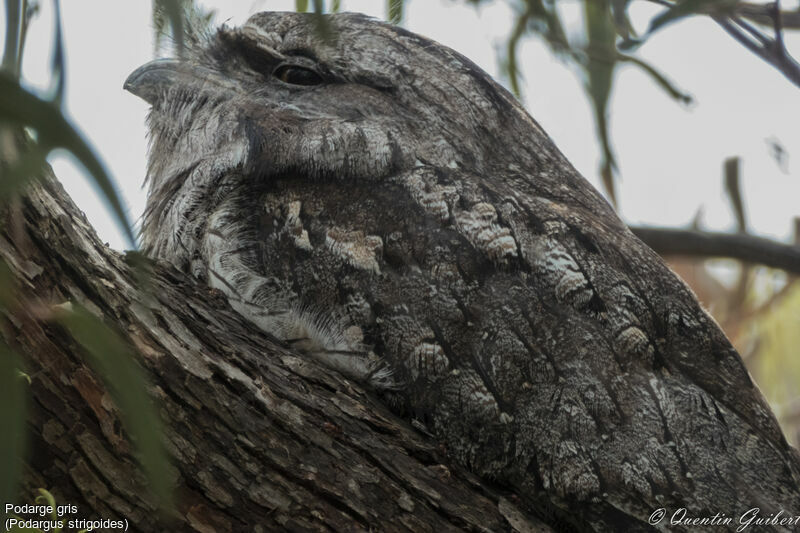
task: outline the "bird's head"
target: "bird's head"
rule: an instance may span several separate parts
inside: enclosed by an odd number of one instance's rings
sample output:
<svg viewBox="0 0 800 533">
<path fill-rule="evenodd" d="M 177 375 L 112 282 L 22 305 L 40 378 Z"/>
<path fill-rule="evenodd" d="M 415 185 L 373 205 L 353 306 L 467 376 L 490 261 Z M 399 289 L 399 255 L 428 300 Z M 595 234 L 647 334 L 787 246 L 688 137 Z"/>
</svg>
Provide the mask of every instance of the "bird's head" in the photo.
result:
<svg viewBox="0 0 800 533">
<path fill-rule="evenodd" d="M 346 13 L 326 16 L 334 36 L 329 40 L 322 39 L 313 14 L 267 12 L 254 15 L 241 28 L 224 28 L 187 52 L 186 60 L 159 59 L 138 68 L 126 81 L 125 88 L 150 103 L 151 157 L 149 176 L 153 192 L 164 187 L 202 159 L 214 158 L 222 172 L 225 166 L 241 166 L 247 175 L 265 176 L 293 173 L 314 178 L 332 176 L 337 178 L 376 179 L 421 164 L 445 168 L 463 167 L 479 173 L 499 161 L 507 167 L 515 150 L 525 151 L 524 140 L 537 126 L 510 94 L 473 63 L 451 49 L 397 27 L 358 14 Z"/>
</svg>

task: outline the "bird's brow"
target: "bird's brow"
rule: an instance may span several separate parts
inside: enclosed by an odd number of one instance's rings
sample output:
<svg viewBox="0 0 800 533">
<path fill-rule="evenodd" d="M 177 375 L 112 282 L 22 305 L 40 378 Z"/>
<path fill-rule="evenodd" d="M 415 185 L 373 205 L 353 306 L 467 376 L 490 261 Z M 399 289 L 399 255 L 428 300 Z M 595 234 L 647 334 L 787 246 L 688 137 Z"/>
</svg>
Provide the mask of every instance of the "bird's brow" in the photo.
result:
<svg viewBox="0 0 800 533">
<path fill-rule="evenodd" d="M 283 51 L 284 55 L 291 57 L 302 57 L 310 60 L 316 63 L 319 63 L 319 60 L 316 54 L 311 50 L 307 48 L 294 48 L 289 50 Z"/>
</svg>

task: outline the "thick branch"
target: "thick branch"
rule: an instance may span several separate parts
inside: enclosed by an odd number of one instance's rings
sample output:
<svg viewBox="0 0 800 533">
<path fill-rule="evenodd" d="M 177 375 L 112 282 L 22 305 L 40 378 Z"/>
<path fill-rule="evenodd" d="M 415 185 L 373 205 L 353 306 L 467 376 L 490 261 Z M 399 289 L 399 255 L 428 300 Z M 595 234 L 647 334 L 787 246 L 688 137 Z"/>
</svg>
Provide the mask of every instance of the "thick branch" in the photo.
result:
<svg viewBox="0 0 800 533">
<path fill-rule="evenodd" d="M 26 193 L 16 217 L 3 216 L 0 231 L 0 255 L 13 272 L 22 306 L 0 318 L 0 336 L 25 357 L 32 398 L 29 429 L 32 441 L 26 490 L 17 503 L 32 503 L 34 487 L 50 489 L 59 504 L 78 505 L 77 518 L 127 520 L 134 531 L 490 531 L 547 531 L 551 530 L 516 507 L 515 496 L 481 482 L 464 470 L 448 464 L 437 444 L 391 414 L 376 397 L 332 372 L 273 343 L 229 309 L 224 299 L 168 268 L 156 266 L 150 280 L 151 294 L 145 298 L 135 287 L 130 270 L 120 255 L 104 246 L 52 175 Z M 117 412 L 94 372 L 88 368 L 69 332 L 45 320 L 50 307 L 74 299 L 127 335 L 151 379 L 152 393 L 165 420 L 165 442 L 173 457 L 178 510 L 169 521 L 155 512 L 157 507 L 135 463 Z M 21 239 L 12 226 L 22 226 L 25 237 Z"/>
<path fill-rule="evenodd" d="M 51 175 L 26 195 L 17 214 L 0 228 L 0 256 L 9 264 L 19 287 L 18 296 L 25 304 L 3 318 L 2 338 L 25 356 L 33 403 L 29 428 L 33 442 L 25 493 L 17 503 L 32 502 L 31 490 L 37 486 L 51 490 L 59 503 L 78 505 L 80 518 L 127 518 L 135 531 L 220 531 L 280 530 L 483 531 L 547 531 L 551 530 L 520 508 L 514 495 L 480 481 L 447 461 L 437 445 L 388 412 L 380 400 L 339 376 L 273 343 L 229 309 L 224 299 L 170 269 L 156 266 L 151 279 L 151 296 L 144 298 L 134 285 L 130 270 L 121 256 L 103 245 Z M 151 379 L 152 389 L 166 423 L 165 441 L 173 456 L 178 509 L 169 521 L 155 513 L 156 505 L 137 469 L 128 441 L 120 431 L 119 414 L 67 331 L 46 321 L 47 309 L 66 300 L 77 300 L 128 336 Z M 790 263 L 779 253 L 761 253 L 775 244 L 751 237 L 706 235 L 693 232 L 642 229 L 636 232 L 661 252 L 705 252 L 700 243 L 708 241 L 712 255 L 729 255 L 796 271 L 800 254 Z"/>
<path fill-rule="evenodd" d="M 631 227 L 632 232 L 661 255 L 683 255 L 707 257 L 725 257 L 785 270 L 792 273 L 800 273 L 800 246 L 783 244 L 767 239 L 750 235 L 704 232 L 695 230 L 646 227 Z"/>
</svg>

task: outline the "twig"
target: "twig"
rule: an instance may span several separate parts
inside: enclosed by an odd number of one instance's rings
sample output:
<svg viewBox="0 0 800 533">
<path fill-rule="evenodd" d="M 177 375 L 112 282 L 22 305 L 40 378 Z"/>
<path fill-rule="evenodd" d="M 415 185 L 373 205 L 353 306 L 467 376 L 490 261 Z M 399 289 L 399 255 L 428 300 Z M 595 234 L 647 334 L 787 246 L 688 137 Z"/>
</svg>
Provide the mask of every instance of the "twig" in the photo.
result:
<svg viewBox="0 0 800 533">
<path fill-rule="evenodd" d="M 742 45 L 778 70 L 791 82 L 800 88 L 800 65 L 787 52 L 784 45 L 782 32 L 785 27 L 800 28 L 800 12 L 781 12 L 779 2 L 770 5 L 743 4 L 738 8 L 735 15 L 709 13 L 709 16 L 729 34 Z M 762 25 L 768 25 L 773 27 L 775 32 L 775 38 L 771 39 L 747 22 L 745 18 Z M 648 2 L 668 8 L 674 7 L 676 3 L 663 0 L 647 0 Z"/>
<path fill-rule="evenodd" d="M 631 227 L 632 232 L 661 255 L 676 255 L 710 257 L 726 257 L 779 269 L 800 275 L 800 246 L 780 243 L 769 239 L 743 234 L 733 234 L 692 230 L 649 227 Z"/>
<path fill-rule="evenodd" d="M 732 18 L 723 16 L 712 15 L 711 18 L 733 37 L 752 52 L 777 69 L 796 86 L 800 87 L 800 65 L 793 58 L 777 48 L 774 42 L 768 45 L 760 46 L 742 32 L 739 26 L 741 20 L 735 17 Z"/>
<path fill-rule="evenodd" d="M 749 3 L 742 3 L 737 6 L 737 14 L 742 17 L 764 26 L 774 26 L 776 16 L 779 16 L 781 20 L 781 27 L 784 29 L 800 29 L 800 10 L 782 11 L 778 8 L 778 13 L 775 13 L 775 9 L 774 5 Z"/>
<path fill-rule="evenodd" d="M 764 47 L 770 47 L 774 45 L 773 41 L 759 30 L 753 26 L 747 21 L 737 17 L 731 17 L 731 20 L 735 22 L 738 26 L 752 36 L 756 40 Z"/>
<path fill-rule="evenodd" d="M 779 0 L 776 0 L 773 5 L 773 10 L 772 12 L 774 24 L 775 40 L 776 44 L 784 54 L 787 54 L 783 38 L 782 29 L 783 31 L 782 19 L 782 15 Z"/>
</svg>

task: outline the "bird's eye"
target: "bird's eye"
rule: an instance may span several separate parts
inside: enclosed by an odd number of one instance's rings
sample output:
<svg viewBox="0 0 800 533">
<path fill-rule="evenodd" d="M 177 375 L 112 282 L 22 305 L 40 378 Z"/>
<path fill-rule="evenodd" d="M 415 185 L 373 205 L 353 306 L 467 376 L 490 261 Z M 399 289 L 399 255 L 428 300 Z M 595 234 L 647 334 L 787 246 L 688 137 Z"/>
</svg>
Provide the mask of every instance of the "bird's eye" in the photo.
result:
<svg viewBox="0 0 800 533">
<path fill-rule="evenodd" d="M 307 68 L 294 65 L 281 65 L 274 71 L 273 75 L 282 81 L 289 84 L 308 86 L 321 84 L 323 81 L 322 77 L 315 71 Z"/>
</svg>

